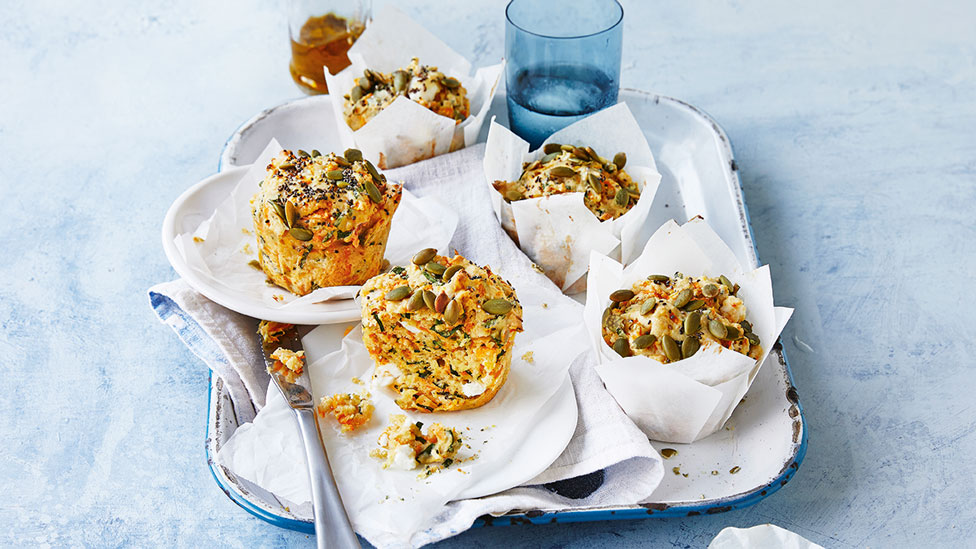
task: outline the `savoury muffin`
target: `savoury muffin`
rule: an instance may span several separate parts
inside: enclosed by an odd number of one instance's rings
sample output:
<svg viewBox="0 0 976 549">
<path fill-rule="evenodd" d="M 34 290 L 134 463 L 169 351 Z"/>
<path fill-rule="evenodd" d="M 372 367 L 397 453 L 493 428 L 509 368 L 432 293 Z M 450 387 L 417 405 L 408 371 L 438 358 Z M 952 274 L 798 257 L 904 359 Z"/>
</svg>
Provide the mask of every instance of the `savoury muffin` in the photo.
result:
<svg viewBox="0 0 976 549">
<path fill-rule="evenodd" d="M 602 221 L 618 218 L 629 211 L 640 197 L 640 188 L 623 169 L 626 162 L 626 153 L 617 153 L 611 162 L 600 156 L 590 147 L 550 143 L 544 146 L 544 156 L 538 160 L 524 164 L 522 174 L 516 182 L 495 181 L 493 186 L 509 202 L 558 194 L 576 192 L 584 192 L 584 205 Z"/>
<path fill-rule="evenodd" d="M 380 272 L 393 216 L 402 197 L 402 186 L 389 183 L 357 149 L 348 149 L 344 155 L 281 151 L 267 167 L 267 173 L 251 202 L 253 219 L 258 241 L 260 266 L 272 282 L 298 295 L 305 295 L 321 287 L 361 284 Z"/>
<path fill-rule="evenodd" d="M 425 107 L 438 114 L 455 120 L 456 124 L 466 119 L 470 113 L 470 104 L 466 90 L 456 78 L 446 76 L 435 67 L 420 65 L 418 58 L 413 58 L 408 67 L 386 74 L 366 69 L 344 101 L 343 113 L 347 123 L 352 130 L 358 130 L 390 104 L 399 96 L 403 96 Z"/>
<path fill-rule="evenodd" d="M 454 428 L 446 428 L 438 423 L 431 425 L 425 435 L 422 431 L 423 422 L 408 423 L 404 414 L 390 415 L 390 424 L 381 434 L 377 442 L 381 448 L 371 451 L 370 456 L 384 460 L 383 469 L 390 468 L 408 470 L 413 469 L 420 465 L 448 467 L 452 462 L 462 444 L 462 437 Z"/>
<path fill-rule="evenodd" d="M 602 336 L 606 344 L 611 346 L 620 356 L 644 355 L 663 363 L 674 362 L 694 355 L 702 346 L 719 345 L 758 360 L 763 353 L 759 338 L 753 333 L 751 324 L 746 319 L 746 305 L 736 295 L 739 288 L 726 277 L 687 277 L 677 272 L 673 277 L 662 275 L 653 275 L 634 284 L 631 289 L 616 290 L 609 297 L 611 304 L 604 312 L 602 322 Z"/>
<path fill-rule="evenodd" d="M 400 369 L 391 386 L 400 394 L 395 403 L 405 410 L 430 412 L 460 410 L 478 407 L 490 401 L 505 382 L 511 363 L 511 352 L 516 334 L 522 331 L 522 310 L 513 287 L 487 267 L 481 268 L 457 254 L 451 259 L 437 255 L 435 250 L 427 249 L 417 253 L 409 267 L 395 267 L 392 271 L 370 279 L 360 291 L 364 342 L 369 353 L 379 365 L 391 364 Z"/>
</svg>

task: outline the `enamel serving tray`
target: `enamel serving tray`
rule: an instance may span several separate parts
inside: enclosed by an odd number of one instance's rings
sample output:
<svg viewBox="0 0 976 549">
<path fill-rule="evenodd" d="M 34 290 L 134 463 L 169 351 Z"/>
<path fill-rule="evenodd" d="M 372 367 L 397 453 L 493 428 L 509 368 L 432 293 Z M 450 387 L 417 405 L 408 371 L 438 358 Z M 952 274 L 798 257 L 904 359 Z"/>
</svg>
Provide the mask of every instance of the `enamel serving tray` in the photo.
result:
<svg viewBox="0 0 976 549">
<path fill-rule="evenodd" d="M 678 452 L 664 461 L 665 477 L 648 501 L 628 506 L 561 509 L 523 509 L 498 517 L 483 516 L 475 525 L 566 522 L 632 518 L 685 516 L 717 513 L 754 504 L 786 484 L 798 468 L 806 451 L 807 435 L 799 400 L 781 343 L 777 342 L 741 404 L 736 409 L 724 430 L 693 444 L 653 443 L 658 452 L 670 447 Z M 730 144 L 723 130 L 705 112 L 678 100 L 630 89 L 620 91 L 620 100 L 626 102 L 642 128 L 663 178 L 653 208 L 652 218 L 670 217 L 681 223 L 701 214 L 731 248 L 742 264 L 756 267 L 760 264 Z M 273 136 L 286 148 L 317 148 L 323 150 L 340 149 L 328 96 L 301 98 L 264 111 L 241 126 L 228 141 L 221 156 L 219 170 L 253 162 Z M 214 455 L 242 422 L 248 421 L 255 411 L 235 410 L 220 378 L 211 377 L 206 447 L 210 467 L 216 481 L 229 498 L 254 515 L 277 526 L 313 533 L 311 504 L 287 508 L 270 493 L 214 463 Z M 491 112 L 499 122 L 508 125 L 505 95 L 497 93 Z M 480 140 L 487 134 L 487 122 Z"/>
</svg>

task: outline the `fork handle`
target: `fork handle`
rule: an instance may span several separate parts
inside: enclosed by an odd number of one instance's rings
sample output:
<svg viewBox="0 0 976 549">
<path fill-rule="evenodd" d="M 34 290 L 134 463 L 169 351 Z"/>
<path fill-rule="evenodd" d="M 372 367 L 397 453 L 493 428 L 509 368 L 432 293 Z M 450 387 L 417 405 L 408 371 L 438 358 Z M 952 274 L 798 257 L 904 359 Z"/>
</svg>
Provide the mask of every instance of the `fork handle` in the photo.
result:
<svg viewBox="0 0 976 549">
<path fill-rule="evenodd" d="M 311 485 L 315 532 L 318 549 L 360 549 L 359 541 L 350 523 L 339 494 L 326 453 L 324 449 L 314 411 L 310 409 L 295 409 L 306 453 L 306 457 Z"/>
</svg>

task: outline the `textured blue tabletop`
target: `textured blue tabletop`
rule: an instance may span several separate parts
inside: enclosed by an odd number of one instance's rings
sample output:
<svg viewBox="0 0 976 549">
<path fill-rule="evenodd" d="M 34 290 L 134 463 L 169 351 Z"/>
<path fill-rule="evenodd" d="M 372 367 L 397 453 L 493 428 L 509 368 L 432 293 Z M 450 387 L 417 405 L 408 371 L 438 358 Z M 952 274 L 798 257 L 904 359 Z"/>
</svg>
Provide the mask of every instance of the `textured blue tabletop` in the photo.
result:
<svg viewBox="0 0 976 549">
<path fill-rule="evenodd" d="M 733 142 L 761 258 L 772 267 L 777 303 L 797 309 L 783 336 L 806 415 L 810 450 L 791 483 L 753 507 L 712 516 L 472 529 L 442 546 L 609 547 L 645 546 L 704 547 L 721 528 L 772 522 L 829 547 L 961 546 L 976 538 L 976 408 L 973 404 L 976 329 L 967 313 L 976 255 L 976 7 L 968 3 L 844 2 L 831 0 L 801 7 L 770 1 L 626 3 L 622 84 L 687 100 L 717 118 Z M 283 3 L 250 0 L 203 2 L 14 2 L 0 3 L 0 244 L 0 322 L 0 487 L 0 546 L 313 546 L 314 539 L 263 523 L 232 503 L 213 481 L 204 455 L 208 386 L 206 369 L 151 312 L 144 292 L 151 284 L 175 278 L 158 241 L 163 213 L 180 191 L 213 172 L 223 143 L 240 123 L 261 110 L 299 95 L 288 75 Z M 420 0 L 401 6 L 479 66 L 503 55 L 503 1 L 450 3 Z"/>
</svg>

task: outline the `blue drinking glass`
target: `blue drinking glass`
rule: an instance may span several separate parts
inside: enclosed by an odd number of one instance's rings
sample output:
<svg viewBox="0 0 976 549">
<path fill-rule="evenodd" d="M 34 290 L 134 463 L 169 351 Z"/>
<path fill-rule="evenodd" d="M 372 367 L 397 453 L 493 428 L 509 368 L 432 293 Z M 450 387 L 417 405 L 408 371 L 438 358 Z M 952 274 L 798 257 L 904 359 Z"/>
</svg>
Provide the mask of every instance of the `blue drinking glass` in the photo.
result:
<svg viewBox="0 0 976 549">
<path fill-rule="evenodd" d="M 513 0 L 507 5 L 505 42 L 507 99 L 510 128 L 535 149 L 552 133 L 592 113 L 612 105 L 617 101 L 621 62 L 623 9 L 616 0 Z"/>
</svg>

